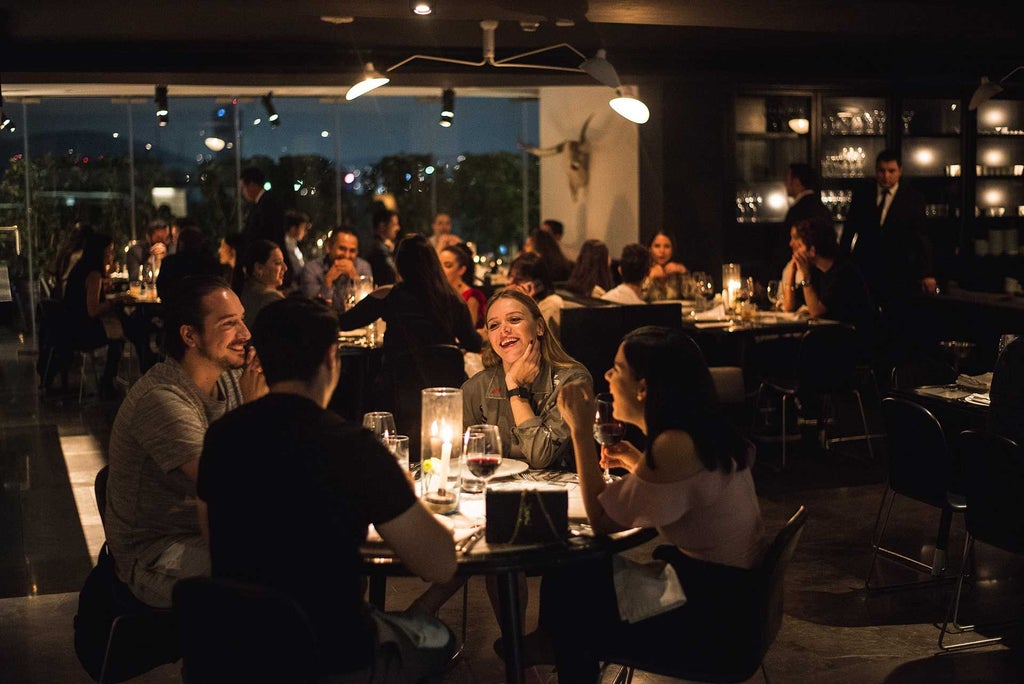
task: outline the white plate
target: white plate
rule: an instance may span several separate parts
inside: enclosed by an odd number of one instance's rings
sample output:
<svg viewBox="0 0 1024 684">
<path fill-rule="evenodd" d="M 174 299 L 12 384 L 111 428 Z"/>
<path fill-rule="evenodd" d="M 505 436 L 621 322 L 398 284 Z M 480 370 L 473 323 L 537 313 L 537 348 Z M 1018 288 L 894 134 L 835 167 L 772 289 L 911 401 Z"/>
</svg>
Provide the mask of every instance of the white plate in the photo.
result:
<svg viewBox="0 0 1024 684">
<path fill-rule="evenodd" d="M 510 477 L 525 471 L 529 468 L 528 464 L 523 461 L 515 459 L 503 459 L 502 462 L 491 479 L 492 480 Z"/>
</svg>

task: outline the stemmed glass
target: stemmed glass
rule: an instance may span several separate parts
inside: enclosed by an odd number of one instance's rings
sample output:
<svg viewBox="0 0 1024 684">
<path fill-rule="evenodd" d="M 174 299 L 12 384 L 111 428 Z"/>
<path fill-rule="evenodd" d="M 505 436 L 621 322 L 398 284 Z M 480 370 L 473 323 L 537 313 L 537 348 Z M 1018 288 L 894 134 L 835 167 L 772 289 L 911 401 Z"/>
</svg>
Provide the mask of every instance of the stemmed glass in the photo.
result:
<svg viewBox="0 0 1024 684">
<path fill-rule="evenodd" d="M 386 444 L 386 438 L 396 435 L 397 431 L 393 414 L 389 412 L 367 412 L 363 418 L 363 427 L 370 429 L 381 442 Z"/>
<path fill-rule="evenodd" d="M 776 280 L 772 280 L 767 283 L 766 290 L 767 297 L 772 306 L 773 310 L 778 309 L 780 300 L 781 289 L 780 288 L 780 281 Z"/>
<path fill-rule="evenodd" d="M 593 432 L 595 440 L 603 446 L 610 446 L 619 442 L 625 434 L 625 426 L 622 422 L 615 419 L 613 415 L 613 395 L 609 393 L 598 393 L 596 397 L 596 411 Z M 605 482 L 611 482 L 612 478 L 609 471 L 606 467 L 603 472 Z"/>
<path fill-rule="evenodd" d="M 470 426 L 464 433 L 463 457 L 467 468 L 475 477 L 483 481 L 483 492 L 486 493 L 487 482 L 496 472 L 502 461 L 502 445 L 498 427 L 494 425 L 479 424 Z"/>
</svg>

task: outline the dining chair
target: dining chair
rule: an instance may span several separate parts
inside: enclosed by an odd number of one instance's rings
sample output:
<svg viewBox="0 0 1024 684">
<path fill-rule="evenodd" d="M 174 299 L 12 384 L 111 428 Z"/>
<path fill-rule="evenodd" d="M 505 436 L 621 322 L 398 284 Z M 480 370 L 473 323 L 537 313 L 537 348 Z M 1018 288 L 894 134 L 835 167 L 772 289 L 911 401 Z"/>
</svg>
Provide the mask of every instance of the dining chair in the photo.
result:
<svg viewBox="0 0 1024 684">
<path fill-rule="evenodd" d="M 766 376 L 762 378 L 757 395 L 758 406 L 765 391 L 773 392 L 781 396 L 781 469 L 786 469 L 787 453 L 787 405 L 799 399 L 819 401 L 821 412 L 817 421 L 820 429 L 838 423 L 839 414 L 836 410 L 835 398 L 844 394 L 855 397 L 864 431 L 857 435 L 825 438 L 824 446 L 827 450 L 833 444 L 854 441 L 866 441 L 870 459 L 875 458 L 871 440 L 882 435 L 870 434 L 860 392 L 854 381 L 859 354 L 855 328 L 844 324 L 813 325 L 801 336 L 794 372 L 783 376 Z"/>
<path fill-rule="evenodd" d="M 173 606 L 182 652 L 182 681 L 188 684 L 232 682 L 312 682 L 317 680 L 317 664 L 319 657 L 315 633 L 303 608 L 289 596 L 266 586 L 221 578 L 193 577 L 179 580 L 173 588 Z"/>
<path fill-rule="evenodd" d="M 871 581 L 879 555 L 899 562 L 918 572 L 938 576 L 944 568 L 949 529 L 953 513 L 965 511 L 966 506 L 963 496 L 950 491 L 953 479 L 954 460 L 941 425 L 935 416 L 927 409 L 909 400 L 889 397 L 882 401 L 882 413 L 888 440 L 888 470 L 886 486 L 876 517 L 872 539 L 873 554 L 865 582 L 866 589 L 894 588 L 898 586 L 910 586 L 915 583 L 882 587 L 872 586 Z M 898 494 L 941 510 L 933 561 L 930 565 L 886 547 L 881 544 Z"/>
<path fill-rule="evenodd" d="M 746 682 L 760 668 L 767 682 L 768 677 L 763 665 L 764 657 L 776 638 L 782 623 L 785 573 L 799 542 L 808 515 L 805 506 L 800 506 L 777 534 L 756 569 L 755 603 L 752 609 L 756 612 L 758 632 L 756 638 L 749 642 L 738 640 L 727 661 L 712 669 L 695 667 L 690 663 L 672 659 L 672 655 L 663 652 L 642 656 L 611 655 L 604 661 L 602 672 L 612 665 L 622 666 L 614 680 L 614 684 L 630 684 L 636 670 L 669 677 L 701 682 Z"/>
<path fill-rule="evenodd" d="M 151 607 L 135 597 L 128 586 L 117 577 L 115 561 L 105 542 L 99 553 L 97 564 L 90 572 L 79 595 L 77 611 L 73 621 L 75 650 L 81 664 L 96 681 L 103 683 L 124 681 L 140 675 L 160 665 L 175 662 L 180 656 L 172 610 Z M 105 524 L 105 507 L 109 466 L 104 465 L 97 474 L 94 483 L 94 492 L 101 519 Z"/>
<path fill-rule="evenodd" d="M 394 415 L 399 433 L 408 435 L 410 439 L 410 457 L 413 462 L 418 462 L 420 454 L 421 390 L 430 387 L 460 387 L 467 379 L 462 350 L 453 344 L 436 344 L 412 348 L 393 354 L 387 354 L 384 361 L 384 379 L 391 382 L 391 405 L 389 409 Z"/>
<path fill-rule="evenodd" d="M 960 625 L 960 610 L 968 558 L 978 541 L 1014 554 L 1024 555 L 1024 472 L 1024 449 L 1014 441 L 987 431 L 977 430 L 965 430 L 959 435 L 957 448 L 964 465 L 964 490 L 967 506 L 965 517 L 967 532 L 959 576 L 938 640 L 939 648 L 944 651 L 958 650 L 1002 642 L 1002 636 L 986 638 L 946 645 L 945 640 L 948 635 L 981 630 L 977 625 Z"/>
</svg>

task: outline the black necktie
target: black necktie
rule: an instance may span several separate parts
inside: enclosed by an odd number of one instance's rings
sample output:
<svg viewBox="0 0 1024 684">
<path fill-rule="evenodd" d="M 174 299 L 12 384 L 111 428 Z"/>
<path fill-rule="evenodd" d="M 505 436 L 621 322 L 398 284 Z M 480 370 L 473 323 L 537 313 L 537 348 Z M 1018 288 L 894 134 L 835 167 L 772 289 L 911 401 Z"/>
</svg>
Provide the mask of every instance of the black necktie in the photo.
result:
<svg viewBox="0 0 1024 684">
<path fill-rule="evenodd" d="M 881 195 L 876 208 L 877 217 L 878 221 L 877 220 L 878 225 L 882 225 L 882 221 L 883 213 L 885 207 L 886 199 L 889 193 L 889 189 L 882 189 Z"/>
</svg>

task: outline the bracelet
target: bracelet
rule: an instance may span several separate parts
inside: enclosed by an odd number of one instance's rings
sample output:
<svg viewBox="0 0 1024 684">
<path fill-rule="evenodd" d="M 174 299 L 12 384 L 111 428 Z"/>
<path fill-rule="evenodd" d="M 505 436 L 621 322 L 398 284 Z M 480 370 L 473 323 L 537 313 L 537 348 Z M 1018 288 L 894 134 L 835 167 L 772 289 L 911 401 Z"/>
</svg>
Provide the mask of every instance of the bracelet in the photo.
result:
<svg viewBox="0 0 1024 684">
<path fill-rule="evenodd" d="M 810 285 L 811 284 L 809 280 L 804 279 L 799 282 L 799 286 L 801 289 Z"/>
</svg>

